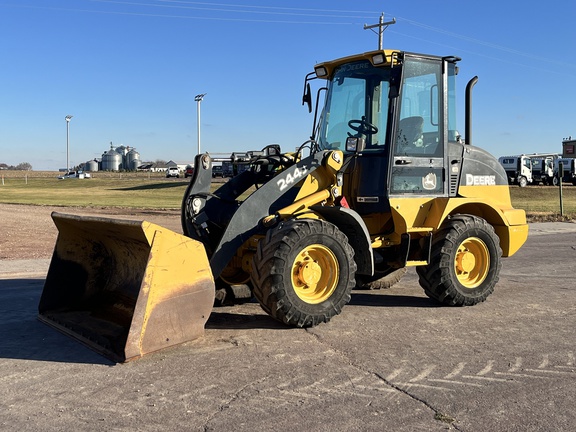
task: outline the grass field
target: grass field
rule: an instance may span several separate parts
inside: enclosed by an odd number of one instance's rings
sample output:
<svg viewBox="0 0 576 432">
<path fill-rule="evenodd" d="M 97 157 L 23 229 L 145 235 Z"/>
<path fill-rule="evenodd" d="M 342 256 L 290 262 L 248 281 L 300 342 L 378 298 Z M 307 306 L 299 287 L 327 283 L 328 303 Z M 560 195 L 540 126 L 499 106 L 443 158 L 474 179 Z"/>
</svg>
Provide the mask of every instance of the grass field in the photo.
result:
<svg viewBox="0 0 576 432">
<path fill-rule="evenodd" d="M 7 203 L 65 206 L 98 207 L 157 208 L 179 208 L 189 179 L 167 179 L 163 174 L 131 173 L 94 173 L 91 179 L 75 179 L 57 180 L 57 173 L 35 175 L 32 171 L 27 177 L 23 174 L 10 176 L 4 175 L 0 184 L 0 203 Z"/>
<path fill-rule="evenodd" d="M 531 220 L 545 220 L 560 214 L 560 188 L 551 186 L 530 186 L 523 188 L 516 186 L 510 186 L 513 207 L 525 209 Z M 576 220 L 576 186 L 569 185 L 563 185 L 562 192 L 563 213 L 564 217 L 558 217 L 557 220 Z"/>
<path fill-rule="evenodd" d="M 76 179 L 58 180 L 56 172 L 38 172 L 6 171 L 1 174 L 0 191 L 0 203 L 90 207 L 111 207 L 165 209 L 175 209 L 180 208 L 182 198 L 189 180 L 184 178 L 176 179 L 168 179 L 161 173 L 119 173 L 99 172 L 93 173 L 93 178 L 81 180 Z M 522 188 L 515 186 L 510 187 L 513 207 L 525 209 L 531 220 L 576 220 L 576 186 L 566 185 L 562 188 L 564 217 L 560 218 L 559 188 L 550 186 L 533 186 Z"/>
</svg>

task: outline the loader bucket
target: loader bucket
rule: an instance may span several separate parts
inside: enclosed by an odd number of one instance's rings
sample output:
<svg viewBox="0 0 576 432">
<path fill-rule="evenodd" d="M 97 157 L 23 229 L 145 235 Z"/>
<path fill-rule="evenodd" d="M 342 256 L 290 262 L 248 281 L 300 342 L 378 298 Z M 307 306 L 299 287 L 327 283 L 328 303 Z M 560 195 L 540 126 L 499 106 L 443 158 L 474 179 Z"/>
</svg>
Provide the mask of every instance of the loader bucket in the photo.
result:
<svg viewBox="0 0 576 432">
<path fill-rule="evenodd" d="M 201 243 L 150 222 L 89 217 L 51 213 L 59 232 L 39 305 L 39 320 L 75 338 L 106 357 L 117 362 L 132 360 L 154 351 L 195 339 L 203 335 L 204 327 L 214 303 L 215 287 L 207 256 Z"/>
</svg>

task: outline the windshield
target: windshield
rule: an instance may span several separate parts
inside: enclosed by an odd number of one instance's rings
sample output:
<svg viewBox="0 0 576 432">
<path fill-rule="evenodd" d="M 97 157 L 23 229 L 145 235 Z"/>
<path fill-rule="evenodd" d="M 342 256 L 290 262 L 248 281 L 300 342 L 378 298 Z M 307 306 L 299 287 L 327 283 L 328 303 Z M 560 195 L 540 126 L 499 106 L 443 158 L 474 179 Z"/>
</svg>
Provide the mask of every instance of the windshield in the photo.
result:
<svg viewBox="0 0 576 432">
<path fill-rule="evenodd" d="M 386 139 L 387 122 L 388 118 L 390 69 L 373 67 L 367 60 L 343 65 L 336 70 L 333 80 L 330 82 L 325 105 L 320 122 L 320 128 L 318 139 L 321 149 L 336 149 L 345 150 L 345 143 L 348 136 L 364 137 L 366 141 L 366 151 L 377 151 L 383 149 Z"/>
</svg>

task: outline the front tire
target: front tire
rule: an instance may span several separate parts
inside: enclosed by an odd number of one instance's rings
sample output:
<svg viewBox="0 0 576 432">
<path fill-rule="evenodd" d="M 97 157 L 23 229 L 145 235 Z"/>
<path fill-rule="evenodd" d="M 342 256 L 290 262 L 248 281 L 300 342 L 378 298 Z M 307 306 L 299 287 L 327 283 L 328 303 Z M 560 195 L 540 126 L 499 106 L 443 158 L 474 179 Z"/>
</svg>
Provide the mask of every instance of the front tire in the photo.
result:
<svg viewBox="0 0 576 432">
<path fill-rule="evenodd" d="M 253 262 L 252 278 L 253 292 L 263 309 L 274 318 L 288 325 L 302 327 L 311 327 L 323 322 L 328 322 L 333 316 L 338 315 L 351 298 L 351 292 L 355 285 L 356 264 L 354 260 L 354 253 L 345 235 L 333 224 L 320 220 L 294 220 L 283 223 L 267 232 L 266 237 L 260 240 Z"/>
<path fill-rule="evenodd" d="M 524 176 L 520 176 L 518 180 L 518 183 L 519 187 L 526 187 L 528 183 L 527 178 Z"/>
<path fill-rule="evenodd" d="M 459 306 L 469 306 L 482 302 L 492 293 L 499 278 L 502 252 L 499 243 L 499 239 L 491 225 L 483 219 L 472 215 L 456 215 L 445 221 L 432 244 L 431 260 L 429 265 L 417 268 L 421 285 L 428 296 L 448 305 Z"/>
</svg>

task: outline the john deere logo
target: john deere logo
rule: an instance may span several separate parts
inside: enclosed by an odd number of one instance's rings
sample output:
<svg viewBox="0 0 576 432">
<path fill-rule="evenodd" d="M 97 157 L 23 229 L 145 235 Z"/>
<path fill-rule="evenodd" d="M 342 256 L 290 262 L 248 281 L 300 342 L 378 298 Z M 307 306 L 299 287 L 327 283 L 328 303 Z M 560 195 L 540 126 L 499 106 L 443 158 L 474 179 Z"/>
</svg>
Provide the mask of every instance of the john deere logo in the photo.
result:
<svg viewBox="0 0 576 432">
<path fill-rule="evenodd" d="M 476 186 L 477 185 L 487 185 L 489 186 L 496 185 L 496 180 L 494 175 L 476 175 L 466 174 L 466 184 L 467 186 L 472 185 Z"/>
<path fill-rule="evenodd" d="M 436 189 L 437 185 L 437 178 L 435 173 L 430 173 L 423 177 L 422 180 L 422 185 L 424 189 L 428 190 L 432 190 Z"/>
</svg>

